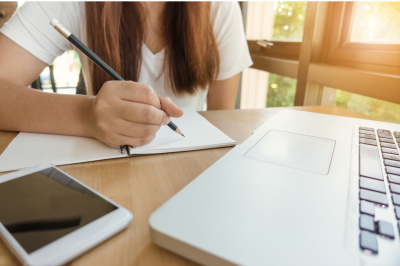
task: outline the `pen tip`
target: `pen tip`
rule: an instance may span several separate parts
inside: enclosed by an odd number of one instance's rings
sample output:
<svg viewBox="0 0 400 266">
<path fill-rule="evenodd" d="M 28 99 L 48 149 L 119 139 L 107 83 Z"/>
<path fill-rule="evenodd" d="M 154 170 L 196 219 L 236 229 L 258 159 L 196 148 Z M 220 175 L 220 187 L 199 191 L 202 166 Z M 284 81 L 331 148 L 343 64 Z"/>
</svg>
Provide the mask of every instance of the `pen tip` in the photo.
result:
<svg viewBox="0 0 400 266">
<path fill-rule="evenodd" d="M 184 137 L 183 133 L 178 129 L 180 128 L 176 128 L 175 132 L 183 136 Z"/>
</svg>

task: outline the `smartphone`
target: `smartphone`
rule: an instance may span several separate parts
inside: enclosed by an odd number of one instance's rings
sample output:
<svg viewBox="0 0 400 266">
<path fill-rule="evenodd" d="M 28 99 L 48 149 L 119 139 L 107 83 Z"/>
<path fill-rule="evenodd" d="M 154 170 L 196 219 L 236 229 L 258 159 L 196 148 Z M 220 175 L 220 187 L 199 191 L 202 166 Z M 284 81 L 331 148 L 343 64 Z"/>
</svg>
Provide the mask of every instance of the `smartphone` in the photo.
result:
<svg viewBox="0 0 400 266">
<path fill-rule="evenodd" d="M 44 265 L 63 265 L 125 228 L 131 223 L 133 216 L 131 212 L 97 192 L 51 164 L 45 164 L 28 168 L 0 176 L 0 236 L 22 264 L 31 266 Z"/>
</svg>

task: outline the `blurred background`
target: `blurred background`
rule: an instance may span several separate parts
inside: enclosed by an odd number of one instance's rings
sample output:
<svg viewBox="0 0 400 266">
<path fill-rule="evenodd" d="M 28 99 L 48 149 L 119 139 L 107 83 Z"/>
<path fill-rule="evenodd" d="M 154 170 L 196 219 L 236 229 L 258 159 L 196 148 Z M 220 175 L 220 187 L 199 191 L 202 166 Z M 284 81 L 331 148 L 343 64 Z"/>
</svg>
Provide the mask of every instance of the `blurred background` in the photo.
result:
<svg viewBox="0 0 400 266">
<path fill-rule="evenodd" d="M 341 3 L 341 7 L 337 7 L 338 3 L 327 2 L 322 16 L 326 16 L 323 27 L 324 33 L 319 41 L 323 43 L 330 41 L 328 34 L 329 24 L 333 22 L 333 16 L 341 16 L 341 30 L 347 28 L 350 38 L 349 43 L 397 45 L 396 52 L 400 51 L 397 46 L 400 42 L 400 2 L 361 1 L 359 2 L 351 2 L 352 6 Z M 300 2 L 276 1 L 272 2 L 251 2 L 245 3 L 246 6 L 244 12 L 247 40 L 270 40 L 275 44 L 285 41 L 302 44 L 303 38 L 304 25 L 306 16 L 307 2 Z M 286 76 L 252 68 L 244 71 L 242 77 L 241 100 L 240 104 L 241 108 L 277 107 L 294 106 L 294 100 L 296 92 L 296 79 Z M 335 88 L 324 86 L 320 101 L 311 105 L 333 105 L 354 111 L 389 122 L 400 123 L 400 105 L 398 104 L 366 96 Z M 330 62 L 326 60 L 329 55 L 324 54 L 321 63 L 348 66 L 339 62 Z M 385 92 L 382 88 L 386 85 L 383 83 L 375 90 Z M 270 57 L 284 58 L 283 56 L 275 55 L 271 53 Z M 364 70 L 352 64 L 351 69 Z M 257 96 L 251 94 L 256 86 Z M 346 16 L 352 16 L 349 20 L 345 21 Z M 384 52 L 386 47 L 380 47 Z M 393 74 L 400 74 L 398 70 Z M 397 62 L 397 67 L 400 66 L 400 62 Z M 400 99 L 394 99 L 398 103 Z"/>
</svg>

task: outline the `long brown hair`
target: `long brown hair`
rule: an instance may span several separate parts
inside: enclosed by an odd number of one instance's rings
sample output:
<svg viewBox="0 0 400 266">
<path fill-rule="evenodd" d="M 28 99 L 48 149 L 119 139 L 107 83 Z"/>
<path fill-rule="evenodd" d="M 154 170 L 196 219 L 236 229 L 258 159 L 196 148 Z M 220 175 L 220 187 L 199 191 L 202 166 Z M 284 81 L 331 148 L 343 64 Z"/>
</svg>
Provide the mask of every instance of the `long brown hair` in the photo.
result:
<svg viewBox="0 0 400 266">
<path fill-rule="evenodd" d="M 186 93 L 193 94 L 199 89 L 205 89 L 208 84 L 215 80 L 218 74 L 220 59 L 217 44 L 213 32 L 210 14 L 211 3 L 207 2 L 167 2 L 164 14 L 165 40 L 166 41 L 165 50 L 164 66 L 163 70 L 168 78 L 174 93 L 181 96 Z M 144 28 L 146 9 L 142 3 L 138 2 L 85 2 L 86 11 L 87 37 L 89 48 L 126 80 L 138 81 L 142 59 L 142 46 L 145 35 Z M 93 91 L 96 96 L 103 84 L 111 78 L 99 68 L 91 64 L 91 78 Z"/>
</svg>

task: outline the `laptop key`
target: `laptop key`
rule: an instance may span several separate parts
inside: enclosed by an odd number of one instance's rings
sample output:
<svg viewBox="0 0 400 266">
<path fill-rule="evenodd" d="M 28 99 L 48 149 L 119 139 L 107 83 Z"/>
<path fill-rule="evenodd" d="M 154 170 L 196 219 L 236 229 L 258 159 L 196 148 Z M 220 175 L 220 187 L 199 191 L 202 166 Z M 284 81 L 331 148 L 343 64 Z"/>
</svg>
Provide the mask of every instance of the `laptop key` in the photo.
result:
<svg viewBox="0 0 400 266">
<path fill-rule="evenodd" d="M 374 218 L 372 216 L 361 214 L 360 217 L 359 224 L 361 229 L 373 232 L 375 231 L 375 225 Z"/>
<path fill-rule="evenodd" d="M 395 144 L 396 143 L 392 140 L 394 139 L 384 138 L 379 138 L 380 142 L 391 143 L 391 144 Z"/>
<path fill-rule="evenodd" d="M 378 129 L 377 132 L 379 137 L 382 138 L 392 138 L 392 135 L 390 131 L 388 130 Z"/>
<path fill-rule="evenodd" d="M 374 131 L 374 128 L 360 126 L 359 129 L 360 130 L 370 131 Z M 399 136 L 400 138 L 400 135 Z"/>
<path fill-rule="evenodd" d="M 381 150 L 382 148 L 382 153 L 386 153 L 398 155 L 400 154 L 398 152 L 397 149 L 393 149 L 382 147 Z"/>
<path fill-rule="evenodd" d="M 380 159 L 379 154 L 379 152 L 376 146 L 367 145 L 363 144 L 359 144 L 359 174 L 362 176 L 383 180 L 383 178 Z"/>
<path fill-rule="evenodd" d="M 397 149 L 396 145 L 394 144 L 382 142 L 380 143 L 381 147 L 382 147 L 394 149 Z M 361 143 L 361 138 L 360 141 Z"/>
<path fill-rule="evenodd" d="M 383 193 L 387 193 L 386 192 L 385 186 L 383 181 L 376 180 L 369 178 L 364 177 L 360 177 L 360 181 L 359 182 L 360 188 L 368 189 L 371 190 Z"/>
<path fill-rule="evenodd" d="M 394 183 L 400 184 L 400 176 L 390 174 L 386 175 L 388 176 L 389 182 Z"/>
<path fill-rule="evenodd" d="M 398 131 L 394 131 L 393 133 L 396 138 L 400 138 L 400 132 Z"/>
<path fill-rule="evenodd" d="M 400 161 L 400 157 L 399 155 L 395 155 L 391 154 L 382 153 L 382 155 L 384 159 L 388 159 L 393 160 Z"/>
<path fill-rule="evenodd" d="M 399 221 L 400 219 L 400 206 L 395 206 L 395 209 L 396 217 Z"/>
<path fill-rule="evenodd" d="M 387 206 L 388 204 L 388 200 L 386 194 L 384 194 L 368 190 L 362 189 L 360 189 L 360 199 L 363 200 L 364 200 Z M 399 196 L 399 203 L 400 201 L 400 194 Z"/>
<path fill-rule="evenodd" d="M 384 162 L 384 163 L 386 166 L 390 166 L 400 168 L 400 162 L 398 161 L 389 160 L 385 159 Z"/>
<path fill-rule="evenodd" d="M 359 136 L 360 138 L 364 138 L 376 140 L 376 139 L 375 135 L 369 134 L 360 134 Z"/>
<path fill-rule="evenodd" d="M 400 168 L 399 168 L 388 166 L 385 167 L 387 173 L 396 175 L 400 175 Z"/>
<path fill-rule="evenodd" d="M 373 203 L 366 201 L 362 200 L 360 203 L 360 213 L 369 215 L 374 216 L 375 216 L 375 205 Z"/>
<path fill-rule="evenodd" d="M 396 205 L 400 206 L 400 195 L 396 194 L 392 194 L 393 203 Z"/>
<path fill-rule="evenodd" d="M 400 194 L 400 185 L 394 184 L 390 184 L 389 186 L 392 193 L 395 193 Z"/>
<path fill-rule="evenodd" d="M 384 236 L 390 238 L 394 239 L 394 232 L 392 224 L 388 222 L 379 220 L 378 222 L 377 220 L 377 230 L 379 234 Z"/>
<path fill-rule="evenodd" d="M 359 130 L 359 134 L 375 134 L 375 132 L 374 131 L 364 130 Z"/>
<path fill-rule="evenodd" d="M 359 141 L 360 144 L 364 144 L 377 146 L 377 141 L 375 140 L 364 138 L 360 138 Z M 389 144 L 392 145 L 394 144 Z"/>
<path fill-rule="evenodd" d="M 366 231 L 361 231 L 360 236 L 360 245 L 361 249 L 366 250 L 368 250 L 376 254 L 378 253 L 378 246 L 376 234 Z"/>
</svg>

